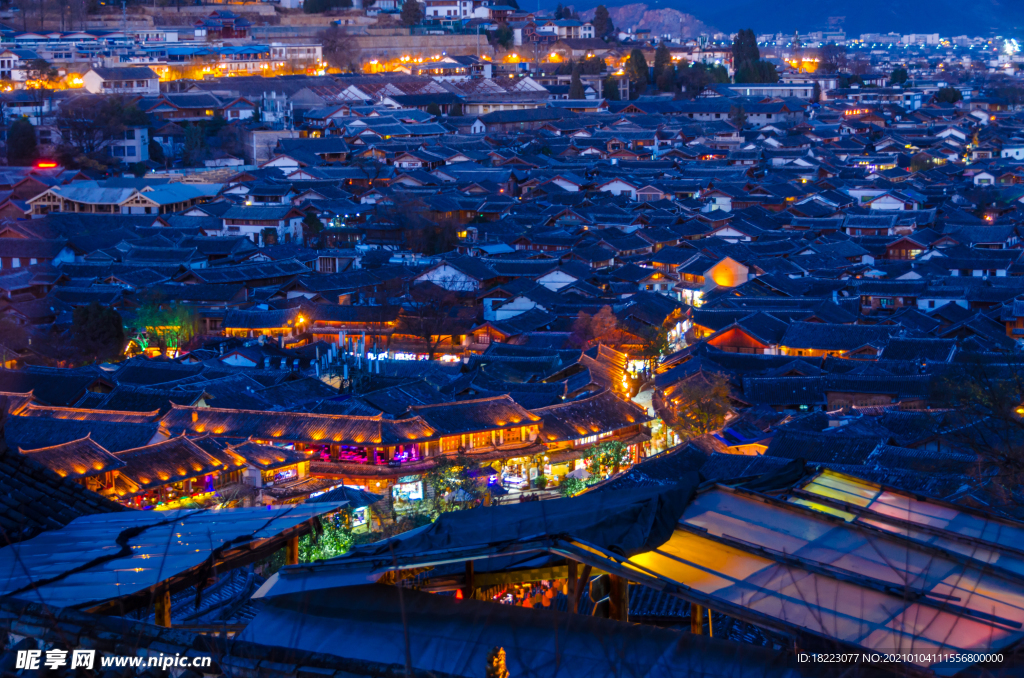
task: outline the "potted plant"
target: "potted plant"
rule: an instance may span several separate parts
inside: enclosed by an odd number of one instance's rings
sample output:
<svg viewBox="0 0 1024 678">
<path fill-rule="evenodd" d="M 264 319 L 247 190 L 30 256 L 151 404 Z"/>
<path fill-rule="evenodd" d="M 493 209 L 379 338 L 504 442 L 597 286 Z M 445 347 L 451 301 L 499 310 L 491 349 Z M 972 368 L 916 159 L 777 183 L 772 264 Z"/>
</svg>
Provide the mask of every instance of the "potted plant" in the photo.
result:
<svg viewBox="0 0 1024 678">
<path fill-rule="evenodd" d="M 538 475 L 535 482 L 538 489 L 542 490 L 546 489 L 548 483 L 548 479 L 544 474 Z"/>
</svg>

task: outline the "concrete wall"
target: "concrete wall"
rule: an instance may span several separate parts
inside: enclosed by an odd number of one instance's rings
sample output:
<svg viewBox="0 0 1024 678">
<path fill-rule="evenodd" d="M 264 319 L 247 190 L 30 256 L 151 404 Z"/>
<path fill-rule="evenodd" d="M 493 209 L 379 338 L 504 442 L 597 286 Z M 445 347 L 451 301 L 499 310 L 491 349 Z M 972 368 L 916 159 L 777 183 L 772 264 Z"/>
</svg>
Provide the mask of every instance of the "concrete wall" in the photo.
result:
<svg viewBox="0 0 1024 678">
<path fill-rule="evenodd" d="M 450 55 L 477 54 L 478 47 L 481 55 L 493 56 L 494 52 L 484 36 L 473 35 L 453 35 L 405 36 L 395 35 L 391 36 L 355 35 L 352 42 L 364 58 L 386 58 L 404 55 L 420 56 L 433 55 L 446 52 Z"/>
</svg>

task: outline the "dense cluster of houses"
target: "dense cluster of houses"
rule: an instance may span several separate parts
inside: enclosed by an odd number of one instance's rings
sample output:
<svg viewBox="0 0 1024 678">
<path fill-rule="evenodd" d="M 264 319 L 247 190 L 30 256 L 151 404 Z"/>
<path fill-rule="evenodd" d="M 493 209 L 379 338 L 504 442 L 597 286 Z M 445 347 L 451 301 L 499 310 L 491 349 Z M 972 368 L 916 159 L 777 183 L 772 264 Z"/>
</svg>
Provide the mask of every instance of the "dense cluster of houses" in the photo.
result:
<svg viewBox="0 0 1024 678">
<path fill-rule="evenodd" d="M 558 99 L 527 77 L 511 88 L 472 78 L 446 88 L 427 76 L 389 74 L 308 81 L 300 129 L 269 135 L 263 161 L 239 168 L 112 178 L 61 168 L 9 168 L 0 175 L 0 320 L 21 329 L 1 336 L 10 446 L 106 495 L 136 506 L 176 506 L 214 496 L 271 504 L 300 501 L 344 483 L 387 495 L 399 504 L 424 498 L 423 479 L 444 455 L 472 454 L 497 486 L 534 489 L 586 471 L 586 452 L 600 442 L 620 441 L 633 462 L 675 444 L 689 384 L 716 374 L 728 377 L 733 420 L 719 436 L 720 453 L 776 455 L 778 428 L 805 414 L 929 409 L 933 377 L 959 361 L 1006 361 L 1024 334 L 1024 270 L 1020 257 L 1024 117 L 985 95 L 956 106 L 935 104 L 925 86 L 913 88 L 926 104 L 872 103 L 835 87 L 811 104 L 814 82 L 780 85 L 788 95 L 744 94 L 742 85 L 720 86 L 689 102 L 648 95 L 627 101 Z M 125 321 L 130 360 L 100 367 L 70 368 L 60 339 L 71 336 L 73 311 L 91 304 L 113 307 Z M 426 111 L 439 103 L 463 105 L 470 88 L 494 87 L 493 102 L 520 102 L 516 108 L 459 116 Z M 214 94 L 192 92 L 140 99 L 152 116 L 203 108 Z M 858 454 L 866 460 L 879 444 L 873 433 Z"/>
<path fill-rule="evenodd" d="M 285 676 L 394 674 L 394 638 L 406 634 L 406 675 L 562 675 L 566 665 L 596 676 L 698 667 L 706 675 L 798 675 L 796 652 L 930 647 L 902 660 L 915 675 L 945 675 L 1019 645 L 1024 614 L 1017 442 L 1024 407 L 1009 388 L 976 385 L 984 417 L 947 398 L 957 375 L 1019 377 L 1024 333 L 1024 114 L 984 87 L 920 81 L 890 86 L 888 74 L 838 75 L 788 72 L 781 83 L 713 85 L 692 98 L 632 94 L 628 77 L 586 76 L 583 99 L 569 98 L 569 76 L 519 73 L 516 65 L 447 54 L 388 74 L 182 80 L 167 88 L 148 67 L 96 68 L 85 79 L 95 98 L 125 91 L 150 124 L 128 128 L 110 148 L 147 166 L 126 176 L 45 164 L 0 168 L 0 490 L 0 628 L 13 638 L 2 657 L 51 649 L 53 639 L 101 652 L 214 657 L 207 675 L 272 672 Z M 154 143 L 173 159 L 213 120 L 246 132 L 244 153 L 171 172 L 144 159 Z M 515 41 L 589 46 L 588 23 L 559 19 L 541 26 L 514 23 Z M 427 0 L 428 13 L 460 20 L 482 5 L 466 0 Z M 24 89 L 6 102 L 30 106 L 36 94 Z M 203 22 L 210 32 L 259 28 Z"/>
</svg>

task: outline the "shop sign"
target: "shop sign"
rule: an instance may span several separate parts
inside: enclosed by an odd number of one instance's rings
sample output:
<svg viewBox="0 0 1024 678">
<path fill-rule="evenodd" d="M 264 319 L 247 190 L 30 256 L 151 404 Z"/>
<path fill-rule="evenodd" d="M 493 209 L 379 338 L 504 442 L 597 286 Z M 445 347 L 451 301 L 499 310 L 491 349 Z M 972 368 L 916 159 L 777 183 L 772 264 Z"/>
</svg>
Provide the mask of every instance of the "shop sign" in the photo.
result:
<svg viewBox="0 0 1024 678">
<path fill-rule="evenodd" d="M 399 483 L 392 488 L 393 498 L 404 501 L 414 501 L 423 499 L 423 493 L 422 482 L 417 481 L 413 483 Z"/>
</svg>

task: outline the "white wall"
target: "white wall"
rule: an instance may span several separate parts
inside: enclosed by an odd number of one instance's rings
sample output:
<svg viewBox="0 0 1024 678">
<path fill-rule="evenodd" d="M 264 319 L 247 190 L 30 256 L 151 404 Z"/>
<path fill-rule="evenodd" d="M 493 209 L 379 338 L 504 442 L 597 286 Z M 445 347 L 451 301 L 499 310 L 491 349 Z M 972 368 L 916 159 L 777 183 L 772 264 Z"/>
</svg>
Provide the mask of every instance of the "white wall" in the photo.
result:
<svg viewBox="0 0 1024 678">
<path fill-rule="evenodd" d="M 426 272 L 415 279 L 418 282 L 431 282 L 446 290 L 465 291 L 477 291 L 480 287 L 480 282 L 470 277 L 447 264 L 443 264 Z"/>
</svg>

